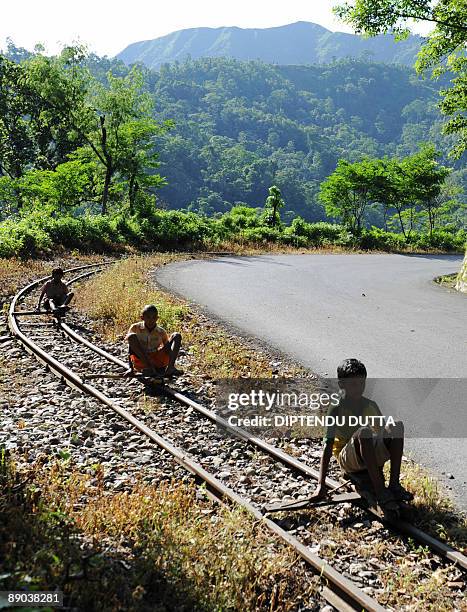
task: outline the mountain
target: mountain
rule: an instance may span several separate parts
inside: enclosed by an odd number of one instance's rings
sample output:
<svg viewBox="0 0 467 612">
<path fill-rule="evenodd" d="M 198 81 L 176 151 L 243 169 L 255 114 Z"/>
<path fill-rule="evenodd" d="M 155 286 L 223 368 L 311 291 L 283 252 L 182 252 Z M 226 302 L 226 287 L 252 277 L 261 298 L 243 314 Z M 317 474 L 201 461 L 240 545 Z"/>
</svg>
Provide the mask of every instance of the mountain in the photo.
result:
<svg viewBox="0 0 467 612">
<path fill-rule="evenodd" d="M 368 59 L 372 61 L 412 65 L 423 39 L 418 36 L 411 36 L 406 40 L 396 43 L 391 35 L 387 35 L 366 39 L 360 36 L 339 32 L 332 32 L 317 24 L 301 21 L 288 25 L 264 29 L 254 28 L 244 29 L 237 27 L 205 28 L 194 28 L 177 31 L 165 36 L 151 40 L 136 42 L 128 46 L 115 57 L 128 64 L 140 62 L 153 69 L 157 69 L 161 64 L 177 60 L 183 61 L 188 57 L 195 59 L 203 57 L 229 57 L 241 60 L 260 60 L 267 63 L 286 65 L 326 63 L 347 57 Z"/>
</svg>

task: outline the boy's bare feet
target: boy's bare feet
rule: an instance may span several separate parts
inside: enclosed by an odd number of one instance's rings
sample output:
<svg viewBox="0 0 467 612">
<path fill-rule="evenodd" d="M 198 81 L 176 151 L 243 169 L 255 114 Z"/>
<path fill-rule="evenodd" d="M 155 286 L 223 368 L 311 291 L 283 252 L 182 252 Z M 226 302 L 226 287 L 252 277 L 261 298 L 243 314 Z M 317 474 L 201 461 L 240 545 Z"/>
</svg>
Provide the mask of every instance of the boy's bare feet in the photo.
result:
<svg viewBox="0 0 467 612">
<path fill-rule="evenodd" d="M 399 506 L 392 493 L 389 489 L 384 489 L 380 494 L 376 496 L 377 505 L 380 508 L 384 515 L 398 514 L 399 510 Z"/>
<path fill-rule="evenodd" d="M 403 487 L 402 485 L 398 484 L 396 485 L 389 485 L 388 489 L 392 494 L 395 500 L 400 501 L 413 501 L 414 495 Z"/>
</svg>

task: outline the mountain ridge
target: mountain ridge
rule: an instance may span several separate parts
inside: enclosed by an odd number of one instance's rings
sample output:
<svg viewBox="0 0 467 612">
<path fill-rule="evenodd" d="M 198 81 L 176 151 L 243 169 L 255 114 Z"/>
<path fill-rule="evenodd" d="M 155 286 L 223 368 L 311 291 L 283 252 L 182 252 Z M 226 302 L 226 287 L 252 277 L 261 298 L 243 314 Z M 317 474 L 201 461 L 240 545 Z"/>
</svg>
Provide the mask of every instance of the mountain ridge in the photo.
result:
<svg viewBox="0 0 467 612">
<path fill-rule="evenodd" d="M 391 35 L 382 35 L 369 39 L 357 35 L 340 32 L 333 32 L 318 24 L 302 21 L 270 28 L 242 28 L 235 26 L 212 28 L 206 27 L 183 29 L 158 38 L 133 42 L 115 56 L 126 64 L 141 63 L 152 69 L 158 69 L 162 64 L 178 60 L 183 61 L 188 58 L 197 59 L 204 57 L 229 57 L 240 60 L 260 60 L 267 63 L 284 65 L 326 63 L 349 57 L 356 58 L 371 57 L 372 61 L 412 65 L 423 39 L 415 34 L 407 39 L 396 43 Z"/>
</svg>

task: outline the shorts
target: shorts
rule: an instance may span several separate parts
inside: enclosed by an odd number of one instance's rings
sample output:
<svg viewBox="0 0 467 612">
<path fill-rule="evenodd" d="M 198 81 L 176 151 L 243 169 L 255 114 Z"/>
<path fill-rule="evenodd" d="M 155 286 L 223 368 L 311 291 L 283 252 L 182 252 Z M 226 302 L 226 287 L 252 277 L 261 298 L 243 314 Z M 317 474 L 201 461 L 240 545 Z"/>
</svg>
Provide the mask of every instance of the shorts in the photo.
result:
<svg viewBox="0 0 467 612">
<path fill-rule="evenodd" d="M 358 472 L 367 469 L 364 461 L 360 457 L 357 451 L 355 443 L 355 434 L 341 450 L 337 458 L 340 468 L 346 473 Z M 378 467 L 382 467 L 390 458 L 389 451 L 381 436 L 373 435 L 373 442 L 376 458 L 376 463 Z"/>
<path fill-rule="evenodd" d="M 52 306 L 56 308 L 62 306 L 66 300 L 67 296 L 67 295 L 58 297 L 50 298 L 46 298 L 44 301 L 44 308 L 47 310 L 51 310 Z"/>
<path fill-rule="evenodd" d="M 164 349 L 159 350 L 154 352 L 148 353 L 148 357 L 150 362 L 154 368 L 158 369 L 167 367 L 169 363 L 170 359 L 168 352 Z M 135 369 L 141 371 L 146 368 L 145 364 L 135 355 L 131 353 L 130 358 Z"/>
</svg>

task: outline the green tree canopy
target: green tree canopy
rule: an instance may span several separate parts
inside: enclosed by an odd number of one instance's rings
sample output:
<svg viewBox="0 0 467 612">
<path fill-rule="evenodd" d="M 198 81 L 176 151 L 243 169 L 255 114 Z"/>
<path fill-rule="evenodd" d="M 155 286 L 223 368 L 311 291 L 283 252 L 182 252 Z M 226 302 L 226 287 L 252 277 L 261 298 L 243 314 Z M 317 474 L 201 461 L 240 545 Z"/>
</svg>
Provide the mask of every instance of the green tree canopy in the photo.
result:
<svg viewBox="0 0 467 612">
<path fill-rule="evenodd" d="M 442 92 L 444 99 L 441 104 L 442 111 L 451 118 L 445 126 L 446 133 L 455 134 L 458 140 L 453 150 L 455 156 L 460 157 L 467 147 L 467 4 L 464 0 L 354 0 L 335 7 L 336 14 L 355 28 L 356 32 L 373 36 L 391 31 L 399 38 L 408 35 L 410 20 L 432 22 L 435 26 L 428 36 L 418 56 L 416 67 L 420 73 L 432 67 L 434 78 L 447 71 L 454 75 L 451 82 L 451 87 Z"/>
</svg>

